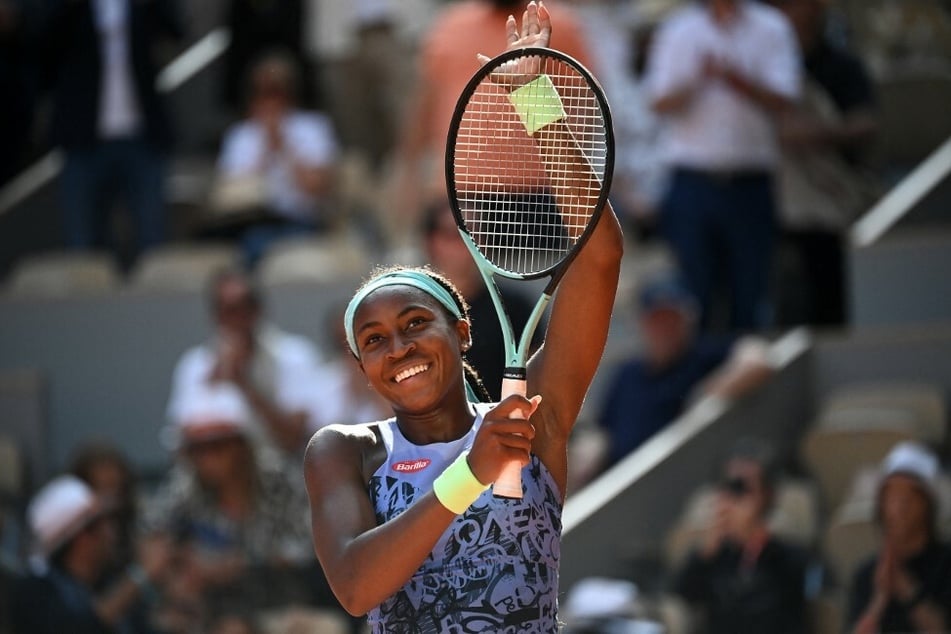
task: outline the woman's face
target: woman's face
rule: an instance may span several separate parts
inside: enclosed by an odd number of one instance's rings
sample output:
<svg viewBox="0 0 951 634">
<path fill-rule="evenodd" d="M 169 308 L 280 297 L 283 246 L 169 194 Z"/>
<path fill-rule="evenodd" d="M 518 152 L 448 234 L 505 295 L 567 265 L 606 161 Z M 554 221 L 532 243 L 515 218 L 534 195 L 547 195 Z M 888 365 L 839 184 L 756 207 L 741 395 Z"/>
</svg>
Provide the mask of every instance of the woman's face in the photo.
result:
<svg viewBox="0 0 951 634">
<path fill-rule="evenodd" d="M 392 404 L 396 412 L 422 413 L 439 404 L 452 390 L 461 388 L 462 368 L 461 347 L 469 338 L 469 325 L 467 321 L 450 319 L 443 307 L 425 292 L 410 286 L 395 285 L 381 288 L 368 295 L 355 313 L 353 326 L 361 367 L 373 388 Z"/>
<path fill-rule="evenodd" d="M 884 483 L 880 492 L 880 515 L 884 531 L 887 536 L 900 540 L 912 538 L 929 531 L 929 506 L 928 499 L 914 478 L 901 474 L 893 474 Z"/>
<path fill-rule="evenodd" d="M 212 489 L 217 489 L 233 478 L 238 474 L 247 470 L 247 445 L 244 438 L 236 435 L 189 443 L 186 447 L 186 454 L 199 480 L 203 485 Z"/>
</svg>

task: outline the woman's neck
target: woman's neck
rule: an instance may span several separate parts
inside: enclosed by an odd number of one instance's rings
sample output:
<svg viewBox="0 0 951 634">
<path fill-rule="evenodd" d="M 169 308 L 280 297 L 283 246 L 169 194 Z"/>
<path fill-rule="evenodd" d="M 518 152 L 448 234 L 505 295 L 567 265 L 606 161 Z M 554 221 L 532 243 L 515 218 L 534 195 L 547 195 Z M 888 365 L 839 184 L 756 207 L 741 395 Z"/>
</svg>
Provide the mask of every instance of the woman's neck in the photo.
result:
<svg viewBox="0 0 951 634">
<path fill-rule="evenodd" d="M 475 413 L 467 401 L 463 401 L 461 405 L 450 405 L 423 415 L 414 415 L 402 413 L 397 413 L 397 422 L 403 436 L 412 443 L 418 445 L 451 442 L 462 437 L 471 430 L 475 417 Z"/>
</svg>

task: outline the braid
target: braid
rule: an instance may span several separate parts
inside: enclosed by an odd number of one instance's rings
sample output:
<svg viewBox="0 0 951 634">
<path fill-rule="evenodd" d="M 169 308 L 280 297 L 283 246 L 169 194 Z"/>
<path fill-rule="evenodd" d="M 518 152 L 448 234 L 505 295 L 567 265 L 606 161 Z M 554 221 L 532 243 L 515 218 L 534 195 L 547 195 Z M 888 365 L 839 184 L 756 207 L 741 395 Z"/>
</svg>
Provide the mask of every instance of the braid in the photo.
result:
<svg viewBox="0 0 951 634">
<path fill-rule="evenodd" d="M 468 303 L 455 285 L 446 277 L 442 274 L 428 267 L 423 267 L 418 269 L 433 279 L 447 290 L 452 296 L 460 310 L 464 318 L 471 323 L 470 308 Z M 492 400 L 480 376 L 477 371 L 469 362 L 465 357 L 465 353 L 463 353 L 463 364 L 466 380 L 476 393 L 481 402 L 488 402 Z"/>
</svg>

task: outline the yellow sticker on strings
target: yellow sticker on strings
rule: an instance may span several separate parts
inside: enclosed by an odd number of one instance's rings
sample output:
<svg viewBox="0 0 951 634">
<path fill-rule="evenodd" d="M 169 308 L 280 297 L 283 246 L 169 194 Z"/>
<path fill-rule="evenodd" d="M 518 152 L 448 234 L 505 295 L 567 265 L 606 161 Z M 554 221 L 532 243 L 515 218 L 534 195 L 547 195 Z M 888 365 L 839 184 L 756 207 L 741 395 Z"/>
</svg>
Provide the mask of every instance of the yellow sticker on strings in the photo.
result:
<svg viewBox="0 0 951 634">
<path fill-rule="evenodd" d="M 537 131 L 565 117 L 566 113 L 559 95 L 549 76 L 543 73 L 530 82 L 509 93 L 509 99 L 520 118 L 529 135 L 533 136 Z"/>
</svg>

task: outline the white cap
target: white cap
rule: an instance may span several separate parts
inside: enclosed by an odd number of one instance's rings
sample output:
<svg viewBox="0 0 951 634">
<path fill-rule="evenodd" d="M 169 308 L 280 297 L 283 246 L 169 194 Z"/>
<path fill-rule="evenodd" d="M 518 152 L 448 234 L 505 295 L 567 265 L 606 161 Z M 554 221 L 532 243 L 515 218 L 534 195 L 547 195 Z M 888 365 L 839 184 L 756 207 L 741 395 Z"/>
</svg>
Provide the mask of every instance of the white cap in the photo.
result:
<svg viewBox="0 0 951 634">
<path fill-rule="evenodd" d="M 68 542 L 95 519 L 101 516 L 107 509 L 103 502 L 85 482 L 72 475 L 64 475 L 52 480 L 41 489 L 32 500 L 27 510 L 27 517 L 30 528 L 36 541 L 36 547 L 41 557 L 46 557 Z"/>
<path fill-rule="evenodd" d="M 637 611 L 638 587 L 632 582 L 620 579 L 596 577 L 589 577 L 578 581 L 568 594 L 565 610 L 571 621 L 577 623 L 608 617 L 633 617 Z"/>
<path fill-rule="evenodd" d="M 223 382 L 217 382 L 199 385 L 189 389 L 182 401 L 177 416 L 163 434 L 163 439 L 170 448 L 177 448 L 190 441 L 210 440 L 222 437 L 251 434 L 252 416 L 250 409 L 244 397 L 236 386 Z"/>
<path fill-rule="evenodd" d="M 928 495 L 936 502 L 937 497 L 936 488 L 939 471 L 939 462 L 934 453 L 920 443 L 912 441 L 903 441 L 895 446 L 884 459 L 881 466 L 881 484 L 892 475 L 900 474 L 912 477 L 920 482 Z"/>
</svg>

